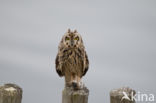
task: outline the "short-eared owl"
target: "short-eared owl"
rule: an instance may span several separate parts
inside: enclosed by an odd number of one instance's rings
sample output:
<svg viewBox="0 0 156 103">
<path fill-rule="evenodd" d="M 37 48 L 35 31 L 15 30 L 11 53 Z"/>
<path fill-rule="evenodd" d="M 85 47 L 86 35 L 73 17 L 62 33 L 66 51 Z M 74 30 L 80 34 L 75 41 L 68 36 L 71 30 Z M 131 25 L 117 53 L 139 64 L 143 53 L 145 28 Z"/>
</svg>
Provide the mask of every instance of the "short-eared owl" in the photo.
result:
<svg viewBox="0 0 156 103">
<path fill-rule="evenodd" d="M 60 77 L 65 76 L 65 85 L 68 86 L 72 86 L 72 87 L 80 89 L 81 87 L 81 79 L 86 73 L 88 71 L 89 65 L 88 57 L 86 53 L 85 48 L 83 44 L 83 41 L 81 36 L 76 30 L 72 31 L 69 28 L 68 30 L 63 36 L 58 48 L 58 53 L 56 57 L 55 64 L 56 62 L 56 70 L 58 74 Z"/>
</svg>

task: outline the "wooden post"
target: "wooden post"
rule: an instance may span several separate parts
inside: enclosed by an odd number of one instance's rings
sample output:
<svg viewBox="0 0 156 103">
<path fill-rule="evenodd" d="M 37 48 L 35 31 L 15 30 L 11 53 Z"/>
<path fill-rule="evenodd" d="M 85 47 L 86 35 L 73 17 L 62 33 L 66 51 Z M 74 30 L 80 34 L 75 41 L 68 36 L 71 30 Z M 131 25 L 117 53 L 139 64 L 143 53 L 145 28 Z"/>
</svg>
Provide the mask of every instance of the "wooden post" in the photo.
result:
<svg viewBox="0 0 156 103">
<path fill-rule="evenodd" d="M 0 103 L 21 103 L 22 99 L 22 89 L 18 86 L 15 84 L 5 84 L 4 86 L 0 86 Z"/>
<path fill-rule="evenodd" d="M 71 87 L 65 87 L 62 93 L 62 103 L 88 103 L 88 99 L 89 91 L 85 86 L 84 88 L 79 90 L 75 90 Z"/>
<path fill-rule="evenodd" d="M 135 101 L 133 97 L 131 96 L 134 96 L 136 92 L 133 90 L 127 87 L 124 87 L 122 88 L 111 90 L 110 95 L 110 103 L 135 103 Z"/>
</svg>

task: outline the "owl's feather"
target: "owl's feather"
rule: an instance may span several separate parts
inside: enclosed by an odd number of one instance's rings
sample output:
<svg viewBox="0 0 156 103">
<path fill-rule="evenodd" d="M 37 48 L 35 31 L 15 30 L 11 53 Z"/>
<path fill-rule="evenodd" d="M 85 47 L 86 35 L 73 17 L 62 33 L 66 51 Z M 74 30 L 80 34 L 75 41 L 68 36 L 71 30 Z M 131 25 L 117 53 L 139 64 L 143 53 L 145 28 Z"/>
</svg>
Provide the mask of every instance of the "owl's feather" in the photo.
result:
<svg viewBox="0 0 156 103">
<path fill-rule="evenodd" d="M 84 66 L 83 75 L 84 77 L 87 72 L 89 67 L 89 62 L 87 53 L 85 51 L 85 54 L 84 63 L 85 61 Z"/>
<path fill-rule="evenodd" d="M 58 53 L 55 60 L 56 67 L 56 71 L 60 77 L 64 76 L 62 72 L 62 68 L 60 64 L 59 57 Z"/>
</svg>

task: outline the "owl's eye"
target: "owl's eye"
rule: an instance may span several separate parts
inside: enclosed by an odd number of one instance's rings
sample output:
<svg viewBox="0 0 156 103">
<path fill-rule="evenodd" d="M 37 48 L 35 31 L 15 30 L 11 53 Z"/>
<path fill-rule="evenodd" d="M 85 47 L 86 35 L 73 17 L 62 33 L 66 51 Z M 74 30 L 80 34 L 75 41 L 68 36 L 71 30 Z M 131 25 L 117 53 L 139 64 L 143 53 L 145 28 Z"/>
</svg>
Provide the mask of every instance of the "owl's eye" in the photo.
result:
<svg viewBox="0 0 156 103">
<path fill-rule="evenodd" d="M 66 36 L 65 40 L 69 40 L 71 38 L 67 37 Z"/>
<path fill-rule="evenodd" d="M 74 40 L 79 40 L 79 37 L 75 37 Z"/>
</svg>

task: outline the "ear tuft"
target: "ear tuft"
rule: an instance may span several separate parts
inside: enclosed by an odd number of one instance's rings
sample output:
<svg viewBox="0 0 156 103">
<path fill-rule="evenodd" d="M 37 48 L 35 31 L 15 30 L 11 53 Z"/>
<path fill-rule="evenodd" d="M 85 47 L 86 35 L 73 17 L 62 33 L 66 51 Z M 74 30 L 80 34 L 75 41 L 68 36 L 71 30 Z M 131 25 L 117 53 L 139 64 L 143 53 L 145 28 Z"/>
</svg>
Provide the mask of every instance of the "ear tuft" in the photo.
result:
<svg viewBox="0 0 156 103">
<path fill-rule="evenodd" d="M 75 28 L 74 33 L 77 33 L 77 30 Z"/>
<path fill-rule="evenodd" d="M 70 31 L 72 30 L 68 29 L 68 33 L 72 32 Z"/>
</svg>

